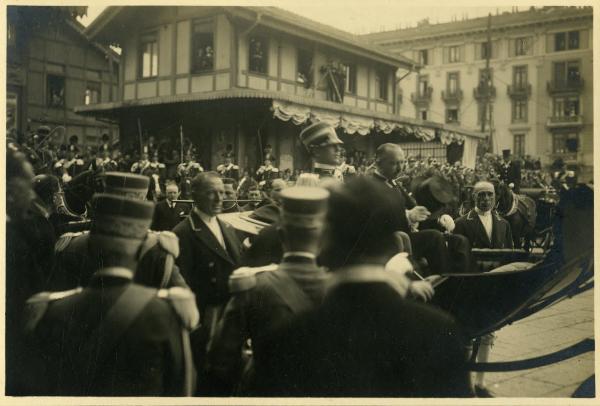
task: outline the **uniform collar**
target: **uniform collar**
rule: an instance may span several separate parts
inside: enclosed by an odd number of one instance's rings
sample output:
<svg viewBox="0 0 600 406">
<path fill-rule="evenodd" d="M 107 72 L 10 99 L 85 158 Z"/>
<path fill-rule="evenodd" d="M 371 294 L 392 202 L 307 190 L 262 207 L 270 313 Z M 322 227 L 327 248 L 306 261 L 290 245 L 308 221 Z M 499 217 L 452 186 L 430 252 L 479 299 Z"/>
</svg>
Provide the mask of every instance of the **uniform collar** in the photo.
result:
<svg viewBox="0 0 600 406">
<path fill-rule="evenodd" d="M 133 280 L 134 272 L 128 268 L 122 267 L 107 267 L 100 269 L 94 273 L 94 277 L 103 278 L 103 277 L 120 278 L 129 280 Z"/>
<path fill-rule="evenodd" d="M 293 262 L 297 262 L 297 260 L 307 261 L 314 262 L 316 261 L 316 255 L 310 252 L 298 251 L 288 251 L 283 254 L 283 259 L 284 261 Z"/>
</svg>

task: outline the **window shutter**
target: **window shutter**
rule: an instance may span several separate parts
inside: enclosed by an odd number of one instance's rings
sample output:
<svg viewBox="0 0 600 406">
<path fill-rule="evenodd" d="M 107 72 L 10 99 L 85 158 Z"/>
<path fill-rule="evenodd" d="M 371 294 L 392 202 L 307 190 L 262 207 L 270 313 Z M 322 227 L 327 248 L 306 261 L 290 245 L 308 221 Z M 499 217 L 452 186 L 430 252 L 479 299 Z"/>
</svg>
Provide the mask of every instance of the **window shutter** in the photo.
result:
<svg viewBox="0 0 600 406">
<path fill-rule="evenodd" d="M 475 43 L 474 46 L 474 50 L 475 60 L 480 60 L 482 56 L 481 51 L 482 46 L 481 43 Z"/>
<path fill-rule="evenodd" d="M 546 52 L 555 52 L 554 35 L 553 33 L 546 35 Z"/>
<path fill-rule="evenodd" d="M 443 50 L 443 63 L 446 64 L 449 62 L 449 49 L 448 47 L 444 47 Z"/>
<path fill-rule="evenodd" d="M 517 39 L 513 38 L 512 38 L 508 40 L 508 57 L 512 57 L 516 56 L 516 43 Z"/>
<path fill-rule="evenodd" d="M 459 62 L 463 62 L 465 59 L 465 45 L 462 45 L 458 47 L 458 53 L 459 51 L 458 60 Z"/>
<path fill-rule="evenodd" d="M 587 49 L 589 46 L 589 35 L 588 30 L 581 30 L 579 31 L 580 39 L 579 37 L 580 45 L 580 49 Z"/>
</svg>

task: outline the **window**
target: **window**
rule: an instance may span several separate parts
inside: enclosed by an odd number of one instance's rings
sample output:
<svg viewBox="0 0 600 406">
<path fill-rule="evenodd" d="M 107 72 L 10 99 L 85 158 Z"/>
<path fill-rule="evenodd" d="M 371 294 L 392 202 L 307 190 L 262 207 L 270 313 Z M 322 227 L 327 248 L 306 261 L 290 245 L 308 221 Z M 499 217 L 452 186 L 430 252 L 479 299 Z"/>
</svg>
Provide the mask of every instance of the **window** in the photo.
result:
<svg viewBox="0 0 600 406">
<path fill-rule="evenodd" d="M 418 111 L 418 118 L 420 118 L 422 120 L 427 120 L 428 118 L 428 113 L 426 109 L 423 109 Z"/>
<path fill-rule="evenodd" d="M 580 81 L 580 69 L 578 61 L 569 61 L 567 62 L 558 62 L 554 64 L 554 80 L 556 85 L 577 85 Z"/>
<path fill-rule="evenodd" d="M 492 58 L 491 47 L 491 43 L 487 42 L 483 42 L 485 43 L 481 43 L 481 46 L 480 59 L 483 59 Z"/>
<path fill-rule="evenodd" d="M 251 36 L 249 42 L 249 71 L 255 73 L 263 74 L 267 74 L 268 66 L 268 44 L 266 38 L 261 36 Z"/>
<path fill-rule="evenodd" d="M 419 63 L 420 65 L 424 66 L 428 65 L 428 50 L 419 50 L 418 53 L 419 59 L 418 57 Z"/>
<path fill-rule="evenodd" d="M 47 103 L 48 107 L 61 108 L 65 106 L 65 76 L 47 75 Z"/>
<path fill-rule="evenodd" d="M 579 138 L 578 133 L 564 133 L 561 132 L 553 134 L 553 154 L 572 154 L 576 153 L 579 149 Z"/>
<path fill-rule="evenodd" d="M 553 99 L 553 109 L 554 117 L 574 117 L 580 115 L 579 97 L 558 97 Z"/>
<path fill-rule="evenodd" d="M 418 96 L 423 97 L 427 95 L 429 86 L 428 80 L 428 76 L 419 76 L 418 83 Z"/>
<path fill-rule="evenodd" d="M 311 52 L 301 49 L 297 49 L 297 70 L 296 81 L 301 84 L 303 84 L 305 88 L 309 88 L 312 84 L 313 72 L 313 56 Z"/>
<path fill-rule="evenodd" d="M 459 46 L 450 46 L 448 50 L 449 54 L 448 59 L 450 63 L 459 62 L 460 60 L 460 50 Z"/>
<path fill-rule="evenodd" d="M 356 84 L 357 76 L 356 65 L 354 64 L 345 64 L 346 74 L 345 91 L 348 93 L 355 94 L 356 92 Z"/>
<path fill-rule="evenodd" d="M 447 109 L 446 112 L 446 123 L 458 123 L 458 118 L 459 114 L 458 113 L 458 109 L 454 108 L 456 109 Z"/>
<path fill-rule="evenodd" d="M 383 100 L 387 101 L 388 97 L 388 81 L 387 74 L 383 71 L 377 70 L 375 73 L 375 78 L 377 93 L 377 98 Z"/>
<path fill-rule="evenodd" d="M 140 63 L 139 61 L 140 71 L 139 73 L 141 78 L 145 78 L 156 77 L 158 74 L 158 45 L 156 33 L 148 33 L 150 34 L 145 34 L 140 37 Z"/>
<path fill-rule="evenodd" d="M 459 89 L 459 73 L 457 72 L 449 72 L 448 75 L 447 90 L 449 95 L 456 95 Z"/>
<path fill-rule="evenodd" d="M 198 21 L 193 23 L 192 40 L 192 48 L 191 71 L 195 73 L 200 72 L 212 71 L 214 68 L 214 44 L 213 27 L 211 22 L 202 21 Z"/>
<path fill-rule="evenodd" d="M 87 105 L 98 103 L 101 101 L 101 87 L 100 83 L 96 82 L 88 82 L 86 86 L 85 94 L 84 99 L 84 104 Z"/>
<path fill-rule="evenodd" d="M 579 42 L 580 44 L 579 37 L 579 31 L 572 31 L 568 33 L 568 49 L 579 49 Z"/>
<path fill-rule="evenodd" d="M 515 54 L 516 56 L 520 56 L 527 55 L 527 54 L 529 50 L 529 42 L 528 38 L 519 38 L 515 39 Z"/>
<path fill-rule="evenodd" d="M 555 51 L 559 51 L 579 49 L 580 45 L 580 35 L 579 31 L 571 31 L 569 32 L 563 32 L 554 34 Z"/>
<path fill-rule="evenodd" d="M 554 37 L 555 47 L 555 51 L 562 51 L 566 49 L 566 33 L 562 32 L 563 33 L 556 33 Z"/>
<path fill-rule="evenodd" d="M 514 87 L 518 89 L 522 89 L 526 87 L 528 82 L 527 75 L 527 66 L 515 66 L 513 69 L 513 83 Z"/>
<path fill-rule="evenodd" d="M 518 100 L 513 100 L 512 117 L 512 122 L 518 122 L 527 121 L 527 112 L 528 104 L 526 99 L 520 99 Z"/>
<path fill-rule="evenodd" d="M 518 157 L 523 157 L 525 154 L 525 135 L 523 134 L 514 134 L 513 151 L 514 155 Z"/>
</svg>

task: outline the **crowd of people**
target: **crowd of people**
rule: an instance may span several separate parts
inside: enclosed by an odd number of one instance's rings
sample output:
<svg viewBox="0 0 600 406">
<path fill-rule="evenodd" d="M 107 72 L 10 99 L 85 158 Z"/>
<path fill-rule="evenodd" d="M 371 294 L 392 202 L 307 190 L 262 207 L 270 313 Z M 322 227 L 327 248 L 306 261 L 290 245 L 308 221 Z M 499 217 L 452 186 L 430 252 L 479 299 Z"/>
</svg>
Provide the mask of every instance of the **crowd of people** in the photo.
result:
<svg viewBox="0 0 600 406">
<path fill-rule="evenodd" d="M 196 162 L 191 148 L 184 162 L 162 162 L 151 138 L 137 161 L 105 142 L 89 157 L 85 158 L 73 137 L 55 158 L 40 149 L 31 163 L 29 149 L 9 142 L 7 157 L 7 344 L 7 395 L 168 396 L 366 396 L 441 397 L 490 396 L 479 373 L 472 382 L 467 366 L 469 341 L 451 315 L 429 304 L 437 275 L 455 272 L 476 272 L 470 248 L 513 248 L 509 223 L 495 212 L 494 175 L 516 188 L 525 187 L 520 166 L 509 155 L 483 157 L 474 170 L 429 159 L 412 159 L 396 144 L 381 144 L 372 160 L 357 151 L 345 158 L 342 142 L 328 124 L 318 122 L 301 131 L 300 140 L 312 158 L 308 173 L 280 171 L 270 150 L 265 151 L 264 164 L 255 171 L 241 170 L 228 150 L 214 172 Z M 64 192 L 55 183 L 69 184 L 77 175 L 72 166 L 101 170 L 102 184 L 87 203 L 86 231 L 61 233 L 57 224 L 73 223 L 69 217 L 56 219 L 57 205 L 65 205 Z M 476 206 L 464 216 L 454 219 L 442 210 L 455 193 L 469 186 Z M 426 192 L 408 192 L 416 179 L 431 179 L 434 174 L 450 182 L 423 182 Z M 490 347 L 483 344 L 477 361 L 486 362 Z M 239 225 L 240 219 L 260 228 L 254 232 Z M 223 217 L 236 212 L 252 212 L 247 216 Z M 180 202 L 182 194 L 194 203 Z M 456 190 L 443 190 L 448 183 Z"/>
</svg>

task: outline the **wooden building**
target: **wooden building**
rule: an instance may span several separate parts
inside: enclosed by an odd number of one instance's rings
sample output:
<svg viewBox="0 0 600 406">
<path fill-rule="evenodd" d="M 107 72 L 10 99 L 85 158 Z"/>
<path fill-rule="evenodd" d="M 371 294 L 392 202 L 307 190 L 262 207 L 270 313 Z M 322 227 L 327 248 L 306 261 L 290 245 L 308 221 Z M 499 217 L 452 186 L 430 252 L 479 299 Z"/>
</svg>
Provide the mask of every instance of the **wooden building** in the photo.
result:
<svg viewBox="0 0 600 406">
<path fill-rule="evenodd" d="M 341 136 L 350 146 L 371 153 L 377 144 L 394 137 L 439 138 L 462 141 L 466 134 L 459 128 L 412 119 L 402 119 L 397 114 L 396 73 L 413 71 L 415 63 L 408 58 L 392 55 L 347 33 L 280 9 L 269 7 L 109 7 L 87 27 L 86 33 L 92 40 L 122 48 L 118 101 L 78 107 L 79 113 L 118 120 L 123 141 L 138 146 L 140 137 L 153 136 L 159 142 L 172 139 L 177 146 L 181 135 L 193 142 L 204 167 L 214 168 L 221 160 L 221 153 L 232 147 L 238 163 L 244 167 L 255 168 L 261 163 L 264 146 L 271 145 L 279 167 L 283 169 L 303 168 L 306 164 L 306 155 L 298 141 L 298 135 L 304 125 L 316 120 L 329 122 L 337 127 Z"/>
<path fill-rule="evenodd" d="M 60 132 L 61 139 L 54 142 L 65 142 L 71 135 L 77 135 L 81 144 L 98 145 L 102 134 L 107 134 L 114 140 L 118 139 L 118 126 L 87 116 L 76 114 L 73 110 L 76 105 L 115 101 L 118 85 L 118 67 L 119 55 L 107 47 L 91 41 L 84 35 L 84 28 L 76 19 L 77 7 L 7 6 L 7 132 L 16 130 L 25 137 L 41 125 L 48 125 L 51 129 L 61 125 L 66 130 Z"/>
</svg>

